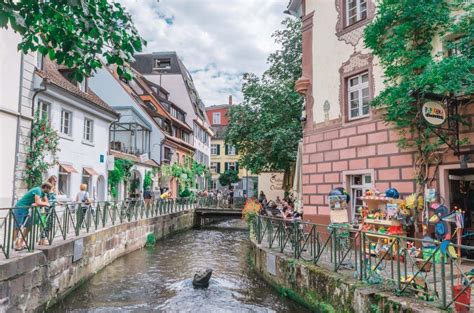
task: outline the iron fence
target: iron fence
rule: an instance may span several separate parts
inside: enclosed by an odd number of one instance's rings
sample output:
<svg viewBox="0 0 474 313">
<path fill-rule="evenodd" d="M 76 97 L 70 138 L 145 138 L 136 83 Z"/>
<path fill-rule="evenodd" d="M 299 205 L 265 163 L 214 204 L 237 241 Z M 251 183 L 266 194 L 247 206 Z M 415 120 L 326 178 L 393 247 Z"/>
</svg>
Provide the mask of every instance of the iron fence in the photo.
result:
<svg viewBox="0 0 474 313">
<path fill-rule="evenodd" d="M 15 248 L 17 241 L 22 243 L 29 252 L 34 251 L 39 240 L 50 246 L 54 241 L 70 239 L 103 228 L 128 222 L 194 209 L 198 201 L 187 199 L 160 199 L 148 201 L 144 200 L 128 199 L 120 202 L 94 202 L 89 204 L 69 202 L 45 208 L 37 207 L 25 208 L 29 211 L 25 219 L 19 218 L 15 213 L 16 208 L 10 208 L 0 209 L 0 237 L 0 245 L 5 258 L 10 258 Z"/>
<path fill-rule="evenodd" d="M 209 196 L 207 197 L 199 197 L 197 200 L 197 204 L 202 207 L 211 207 L 217 209 L 242 209 L 247 198 L 243 197 L 233 197 L 232 200 L 230 198 L 226 197 Z"/>
<path fill-rule="evenodd" d="M 422 300 L 434 302 L 440 307 L 444 309 L 451 307 L 455 303 L 457 309 L 473 307 L 470 302 L 471 286 L 474 279 L 474 271 L 468 266 L 461 265 L 472 263 L 460 256 L 456 257 L 444 252 L 443 243 L 439 242 L 360 230 L 345 226 L 331 225 L 324 225 L 296 220 L 290 221 L 279 218 L 258 215 L 251 223 L 251 232 L 259 244 L 298 259 L 348 275 L 371 284 L 379 284 L 398 295 L 412 295 Z M 463 251 L 463 254 L 470 255 L 474 252 L 474 247 L 466 246 L 448 243 L 456 251 Z M 420 256 L 417 248 L 428 244 L 432 246 L 428 255 Z"/>
</svg>

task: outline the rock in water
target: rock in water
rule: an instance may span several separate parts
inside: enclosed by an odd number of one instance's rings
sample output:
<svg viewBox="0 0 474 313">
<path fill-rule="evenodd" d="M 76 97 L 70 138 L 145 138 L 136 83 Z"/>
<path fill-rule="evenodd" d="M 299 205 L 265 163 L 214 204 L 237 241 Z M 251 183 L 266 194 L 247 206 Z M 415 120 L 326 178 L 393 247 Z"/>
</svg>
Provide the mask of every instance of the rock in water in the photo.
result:
<svg viewBox="0 0 474 313">
<path fill-rule="evenodd" d="M 209 285 L 209 281 L 211 277 L 212 273 L 212 269 L 205 269 L 207 270 L 200 271 L 194 274 L 193 285 L 194 287 L 203 288 L 207 288 Z"/>
</svg>

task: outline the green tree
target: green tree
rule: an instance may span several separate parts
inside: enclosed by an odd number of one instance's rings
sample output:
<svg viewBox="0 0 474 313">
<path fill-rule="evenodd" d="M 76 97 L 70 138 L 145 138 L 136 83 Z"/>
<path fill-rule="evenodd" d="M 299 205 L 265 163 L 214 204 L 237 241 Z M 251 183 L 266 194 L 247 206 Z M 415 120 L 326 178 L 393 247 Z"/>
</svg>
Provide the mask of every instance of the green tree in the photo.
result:
<svg viewBox="0 0 474 313">
<path fill-rule="evenodd" d="M 394 125 L 400 132 L 399 147 L 407 149 L 414 149 L 416 153 L 416 180 L 420 190 L 425 183 L 430 182 L 435 176 L 429 177 L 428 166 L 437 166 L 442 160 L 442 154 L 436 153 L 443 145 L 443 140 L 456 144 L 457 139 L 445 134 L 442 139 L 438 139 L 422 116 L 420 108 L 428 92 L 450 97 L 464 95 L 472 96 L 474 89 L 474 60 L 473 56 L 474 28 L 473 22 L 474 12 L 474 3 L 469 1 L 417 0 L 383 0 L 378 3 L 377 14 L 374 21 L 365 28 L 365 44 L 378 58 L 384 70 L 385 88 L 373 101 L 372 105 L 383 109 L 385 121 Z M 433 53 L 433 43 L 436 37 L 442 40 L 446 50 Z M 464 124 L 463 117 L 459 115 L 454 117 Z M 461 14 L 452 14 L 456 11 Z"/>
<path fill-rule="evenodd" d="M 145 174 L 143 182 L 143 189 L 145 192 L 147 188 L 152 186 L 153 182 L 153 181 L 152 177 L 153 173 L 152 171 L 146 171 Z"/>
<path fill-rule="evenodd" d="M 90 76 L 94 71 L 102 66 L 100 59 L 104 58 L 109 64 L 116 64 L 118 73 L 127 79 L 132 79 L 132 73 L 129 66 L 134 54 L 141 51 L 145 42 L 138 34 L 131 20 L 130 16 L 117 1 L 103 0 L 51 0 L 47 1 L 19 0 L 0 0 L 0 27 L 5 28 L 9 26 L 23 37 L 17 48 L 25 53 L 36 51 L 60 64 L 64 64 L 73 70 L 73 78 L 82 81 L 85 76 Z"/>
<path fill-rule="evenodd" d="M 280 48 L 271 54 L 268 59 L 269 67 L 261 77 L 251 73 L 245 74 L 242 89 L 244 97 L 243 104 L 232 106 L 229 111 L 229 125 L 226 132 L 226 142 L 233 145 L 239 150 L 240 158 L 239 163 L 252 172 L 257 174 L 263 171 L 272 170 L 287 170 L 296 159 L 298 143 L 302 136 L 302 129 L 300 119 L 303 103 L 303 99 L 294 89 L 295 81 L 301 77 L 301 24 L 298 19 L 288 18 L 281 22 L 285 29 L 276 31 L 272 36 Z"/>
<path fill-rule="evenodd" d="M 108 175 L 108 182 L 110 193 L 114 199 L 118 196 L 118 186 L 120 182 L 125 182 L 129 178 L 131 173 L 131 169 L 134 164 L 132 161 L 123 159 L 116 159 L 114 163 L 114 170 L 110 171 Z"/>
<path fill-rule="evenodd" d="M 229 188 L 232 184 L 237 183 L 239 182 L 238 171 L 232 170 L 226 170 L 225 172 L 220 175 L 218 179 L 221 186 L 229 186 Z"/>
</svg>

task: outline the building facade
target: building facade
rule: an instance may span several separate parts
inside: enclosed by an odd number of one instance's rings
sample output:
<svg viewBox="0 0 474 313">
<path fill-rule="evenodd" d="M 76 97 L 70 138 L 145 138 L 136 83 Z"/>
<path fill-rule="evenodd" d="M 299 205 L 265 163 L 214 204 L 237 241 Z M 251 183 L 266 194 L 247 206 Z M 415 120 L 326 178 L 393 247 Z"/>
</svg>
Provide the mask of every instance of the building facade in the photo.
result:
<svg viewBox="0 0 474 313">
<path fill-rule="evenodd" d="M 169 93 L 168 100 L 177 105 L 182 111 L 187 113 L 184 121 L 193 128 L 193 145 L 195 149 L 194 158 L 198 162 L 210 167 L 210 138 L 212 135 L 212 129 L 205 113 L 205 107 L 194 85 L 191 75 L 183 63 L 175 52 L 157 52 L 150 54 L 139 54 L 135 56 L 136 62 L 132 64 L 133 68 L 139 72 L 149 81 L 166 89 Z M 207 181 L 203 178 L 199 178 L 199 185 L 200 189 L 204 189 Z"/>
<path fill-rule="evenodd" d="M 257 194 L 258 186 L 258 177 L 252 174 L 247 170 L 239 165 L 239 155 L 237 149 L 234 147 L 225 143 L 225 131 L 229 122 L 227 114 L 230 106 L 232 105 L 232 97 L 229 95 L 229 103 L 225 105 L 218 105 L 207 107 L 206 110 L 207 118 L 211 123 L 214 135 L 211 139 L 211 160 L 210 167 L 212 176 L 209 189 L 214 190 L 224 190 L 228 188 L 227 186 L 222 186 L 219 182 L 219 176 L 227 170 L 237 170 L 240 180 L 234 187 L 234 196 L 252 196 Z"/>
<path fill-rule="evenodd" d="M 109 129 L 111 124 L 118 119 L 119 115 L 106 103 L 96 95 L 90 91 L 87 78 L 81 83 L 72 81 L 67 78 L 70 71 L 66 68 L 60 66 L 46 58 L 42 58 L 42 62 L 38 65 L 35 74 L 40 86 L 35 98 L 35 110 L 42 116 L 48 118 L 50 124 L 58 133 L 60 138 L 58 145 L 60 149 L 57 153 L 57 164 L 49 169 L 46 176 L 54 175 L 58 177 L 57 194 L 60 201 L 76 201 L 75 195 L 79 192 L 81 184 L 86 184 L 91 198 L 98 201 L 107 201 L 107 159 L 109 143 Z"/>
<path fill-rule="evenodd" d="M 400 134 L 383 120 L 383 109 L 374 110 L 369 105 L 370 101 L 384 89 L 383 72 L 378 60 L 363 44 L 363 28 L 375 18 L 376 0 L 291 0 L 287 11 L 302 19 L 303 59 L 302 76 L 296 83 L 296 89 L 305 96 L 304 126 L 302 166 L 303 198 L 305 217 L 317 223 L 330 223 L 327 194 L 335 187 L 344 187 L 351 194 L 351 204 L 348 213 L 349 220 L 354 219 L 357 208 L 363 203 L 358 199 L 367 189 L 375 188 L 383 192 L 390 187 L 396 188 L 403 196 L 415 192 L 414 171 L 415 156 L 413 151 L 400 149 L 397 144 Z M 466 163 L 461 170 L 460 160 L 451 150 L 444 154 L 437 174 L 430 187 L 435 188 L 450 207 L 456 205 L 464 207 L 474 216 L 473 199 L 465 199 L 473 196 L 474 192 L 462 193 L 459 185 L 473 189 L 474 163 Z M 474 111 L 472 104 L 460 107 L 460 113 L 471 119 Z M 467 138 L 473 143 L 474 133 L 472 128 L 462 128 L 460 138 Z M 433 53 L 445 51 L 441 40 L 435 39 Z M 473 145 L 463 148 L 472 151 Z M 471 203 L 470 208 L 466 207 L 466 201 Z"/>
</svg>

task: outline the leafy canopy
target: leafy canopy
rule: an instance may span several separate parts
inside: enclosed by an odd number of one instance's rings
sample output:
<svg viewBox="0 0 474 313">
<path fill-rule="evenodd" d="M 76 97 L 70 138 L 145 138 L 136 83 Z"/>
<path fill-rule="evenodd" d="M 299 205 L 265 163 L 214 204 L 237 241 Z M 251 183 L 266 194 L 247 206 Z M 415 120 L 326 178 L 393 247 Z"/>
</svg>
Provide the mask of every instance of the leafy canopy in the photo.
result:
<svg viewBox="0 0 474 313">
<path fill-rule="evenodd" d="M 0 0 L 0 27 L 5 28 L 9 26 L 23 37 L 17 48 L 25 53 L 37 51 L 60 64 L 73 69 L 73 78 L 81 82 L 85 76 L 90 76 L 97 69 L 101 67 L 101 56 L 110 64 L 117 64 L 119 75 L 131 80 L 132 74 L 128 64 L 133 60 L 133 56 L 136 52 L 140 52 L 145 42 L 138 34 L 131 20 L 130 16 L 118 2 L 106 0 L 51 0 L 47 1 L 29 0 Z"/>
<path fill-rule="evenodd" d="M 229 125 L 226 132 L 226 142 L 235 146 L 240 152 L 240 164 L 252 172 L 257 174 L 263 171 L 274 170 L 287 170 L 296 159 L 298 143 L 302 136 L 302 131 L 300 119 L 303 103 L 303 99 L 294 89 L 295 81 L 301 77 L 301 21 L 291 18 L 286 18 L 281 24 L 286 28 L 275 32 L 272 36 L 280 48 L 269 56 L 268 61 L 269 67 L 261 77 L 251 73 L 245 74 L 242 89 L 244 99 L 241 105 L 232 106 L 229 111 Z"/>
<path fill-rule="evenodd" d="M 218 179 L 220 184 L 223 186 L 230 186 L 235 183 L 237 183 L 239 182 L 238 171 L 234 170 L 226 170 L 225 172 L 220 175 Z"/>
<path fill-rule="evenodd" d="M 392 123 L 401 133 L 399 144 L 402 148 L 415 148 L 417 152 L 416 180 L 421 185 L 428 180 L 427 166 L 439 164 L 441 158 L 435 152 L 442 147 L 442 140 L 437 140 L 421 113 L 420 107 L 426 93 L 433 93 L 446 96 L 472 95 L 474 90 L 474 49 L 472 44 L 474 40 L 474 2 L 458 0 L 447 1 L 443 0 L 380 0 L 378 4 L 378 10 L 375 20 L 365 28 L 365 44 L 378 58 L 384 70 L 385 88 L 374 100 L 372 105 L 376 107 L 384 106 L 386 112 L 384 116 L 386 122 Z M 433 42 L 442 41 L 445 51 L 433 51 Z M 464 122 L 461 116 L 455 116 L 459 121 Z M 444 140 L 454 140 L 445 135 Z"/>
</svg>

